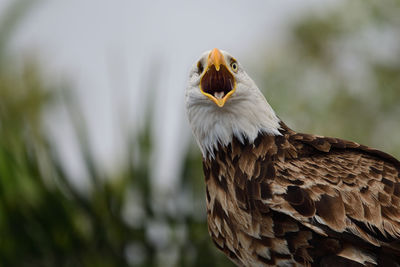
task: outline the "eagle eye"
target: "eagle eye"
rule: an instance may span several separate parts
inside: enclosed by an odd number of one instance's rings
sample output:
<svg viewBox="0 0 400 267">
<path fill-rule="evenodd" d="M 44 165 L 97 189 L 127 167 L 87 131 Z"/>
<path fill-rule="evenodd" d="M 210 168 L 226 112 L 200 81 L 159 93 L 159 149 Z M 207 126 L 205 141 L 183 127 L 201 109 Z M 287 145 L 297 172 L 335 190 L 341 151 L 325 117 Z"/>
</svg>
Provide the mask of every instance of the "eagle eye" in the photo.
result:
<svg viewBox="0 0 400 267">
<path fill-rule="evenodd" d="M 202 63 L 201 62 L 200 60 L 197 64 L 198 72 L 199 75 L 203 72 L 204 68 Z"/>
<path fill-rule="evenodd" d="M 236 73 L 238 70 L 238 66 L 237 62 L 233 61 L 230 65 L 231 65 L 232 70 Z"/>
</svg>

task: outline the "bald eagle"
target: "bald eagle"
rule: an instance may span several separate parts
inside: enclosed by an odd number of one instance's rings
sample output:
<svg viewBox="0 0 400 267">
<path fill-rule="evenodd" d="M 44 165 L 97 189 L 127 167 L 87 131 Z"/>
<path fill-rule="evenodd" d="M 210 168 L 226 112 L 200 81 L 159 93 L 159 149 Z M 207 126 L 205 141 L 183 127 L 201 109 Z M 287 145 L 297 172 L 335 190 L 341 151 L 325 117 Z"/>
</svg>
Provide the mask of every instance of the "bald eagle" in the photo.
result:
<svg viewBox="0 0 400 267">
<path fill-rule="evenodd" d="M 194 135 L 203 155 L 203 167 L 205 178 L 208 228 L 214 244 L 239 266 L 400 266 L 400 161 L 385 153 L 354 142 L 333 138 L 294 132 L 279 119 L 258 88 L 236 59 L 226 52 L 214 49 L 204 53 L 191 69 L 185 97 L 188 118 Z"/>
</svg>

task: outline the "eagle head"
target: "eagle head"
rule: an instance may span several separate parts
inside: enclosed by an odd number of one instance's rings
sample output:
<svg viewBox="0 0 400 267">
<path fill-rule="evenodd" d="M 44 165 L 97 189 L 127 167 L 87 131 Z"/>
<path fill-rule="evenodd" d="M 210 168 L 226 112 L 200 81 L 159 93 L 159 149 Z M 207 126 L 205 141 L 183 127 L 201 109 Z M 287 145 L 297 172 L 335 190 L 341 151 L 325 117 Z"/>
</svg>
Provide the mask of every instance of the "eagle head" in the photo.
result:
<svg viewBox="0 0 400 267">
<path fill-rule="evenodd" d="M 227 52 L 214 48 L 213 50 L 205 52 L 195 63 L 190 71 L 188 84 L 185 97 L 187 114 L 195 137 L 203 154 L 203 157 L 214 157 L 214 151 L 219 145 L 226 146 L 232 141 L 233 135 L 242 142 L 247 141 L 251 143 L 255 140 L 260 133 L 264 133 L 274 135 L 279 135 L 279 120 L 261 92 L 253 81 L 244 70 L 240 63 L 232 56 Z"/>
</svg>

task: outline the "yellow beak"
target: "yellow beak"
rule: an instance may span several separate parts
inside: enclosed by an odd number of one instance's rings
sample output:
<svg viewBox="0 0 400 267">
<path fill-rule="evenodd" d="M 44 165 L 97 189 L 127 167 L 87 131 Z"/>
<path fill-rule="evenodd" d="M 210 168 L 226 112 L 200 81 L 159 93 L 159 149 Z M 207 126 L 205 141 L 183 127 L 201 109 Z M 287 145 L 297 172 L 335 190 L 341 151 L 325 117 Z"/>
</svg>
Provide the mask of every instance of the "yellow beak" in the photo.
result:
<svg viewBox="0 0 400 267">
<path fill-rule="evenodd" d="M 225 60 L 221 52 L 216 48 L 214 48 L 210 53 L 208 58 L 207 67 L 214 65 L 217 71 L 221 70 L 220 69 L 221 64 L 225 65 L 226 66 Z"/>
<path fill-rule="evenodd" d="M 235 92 L 236 86 L 236 82 L 233 75 L 222 54 L 216 47 L 210 53 L 208 57 L 206 69 L 203 74 L 200 81 L 200 87 L 201 93 L 209 98 L 216 104 L 220 107 L 224 106 L 228 98 Z M 222 93 L 223 97 L 215 97 L 221 95 Z"/>
</svg>

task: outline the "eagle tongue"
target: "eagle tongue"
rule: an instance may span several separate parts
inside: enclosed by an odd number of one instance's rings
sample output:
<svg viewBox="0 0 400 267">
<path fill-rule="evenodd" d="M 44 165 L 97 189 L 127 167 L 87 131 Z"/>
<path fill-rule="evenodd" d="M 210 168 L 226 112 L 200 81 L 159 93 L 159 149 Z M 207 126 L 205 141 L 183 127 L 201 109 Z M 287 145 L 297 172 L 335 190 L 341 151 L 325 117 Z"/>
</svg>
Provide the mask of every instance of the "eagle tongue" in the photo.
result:
<svg viewBox="0 0 400 267">
<path fill-rule="evenodd" d="M 225 93 L 222 91 L 218 91 L 220 92 L 215 92 L 214 95 L 216 98 L 221 99 L 224 97 Z"/>
</svg>

